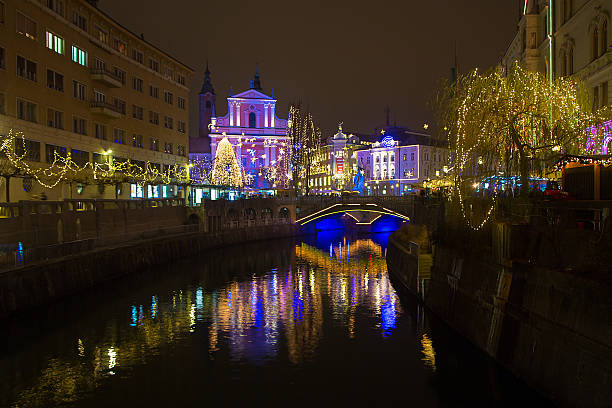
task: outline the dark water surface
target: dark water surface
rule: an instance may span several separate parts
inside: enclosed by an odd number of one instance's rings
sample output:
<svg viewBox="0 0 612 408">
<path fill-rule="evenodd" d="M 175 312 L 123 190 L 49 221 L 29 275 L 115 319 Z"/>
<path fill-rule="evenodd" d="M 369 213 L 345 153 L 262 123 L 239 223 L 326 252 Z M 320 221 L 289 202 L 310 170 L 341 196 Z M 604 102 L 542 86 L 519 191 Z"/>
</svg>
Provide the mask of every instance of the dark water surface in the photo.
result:
<svg viewBox="0 0 612 408">
<path fill-rule="evenodd" d="M 388 235 L 379 234 L 362 237 L 322 234 L 315 239 L 274 241 L 228 248 L 138 274 L 22 317 L 18 321 L 3 323 L 0 354 L 0 406 L 169 406 L 173 407 L 222 405 L 255 406 L 383 406 L 441 407 L 446 406 L 547 406 L 547 402 L 498 368 L 490 359 L 443 326 L 410 299 L 399 299 L 388 278 L 384 257 Z"/>
</svg>

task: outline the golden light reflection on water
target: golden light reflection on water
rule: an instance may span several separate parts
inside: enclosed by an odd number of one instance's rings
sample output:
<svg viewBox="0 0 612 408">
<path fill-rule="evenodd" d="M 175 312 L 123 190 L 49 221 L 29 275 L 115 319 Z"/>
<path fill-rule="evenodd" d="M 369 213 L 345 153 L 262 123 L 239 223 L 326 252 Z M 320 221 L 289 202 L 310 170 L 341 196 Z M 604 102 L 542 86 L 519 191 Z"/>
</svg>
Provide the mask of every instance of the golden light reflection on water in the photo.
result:
<svg viewBox="0 0 612 408">
<path fill-rule="evenodd" d="M 299 364 L 313 359 L 323 336 L 324 318 L 333 319 L 343 327 L 348 338 L 357 338 L 360 332 L 376 327 L 384 338 L 392 334 L 402 310 L 388 277 L 381 247 L 368 238 L 332 244 L 328 252 L 303 243 L 295 247 L 296 262 L 282 270 L 273 269 L 264 275 L 253 274 L 246 279 L 230 282 L 215 289 L 198 286 L 165 294 L 161 293 L 150 294 L 148 303 L 128 305 L 124 316 L 113 316 L 107 320 L 105 335 L 89 338 L 85 336 L 73 340 L 77 346 L 73 356 L 68 355 L 49 360 L 30 385 L 19 393 L 17 403 L 21 406 L 38 405 L 37 401 L 73 401 L 78 395 L 90 392 L 100 386 L 102 380 L 131 367 L 142 365 L 165 349 L 193 335 L 202 335 L 207 340 L 209 357 L 213 359 L 219 350 L 227 350 L 233 360 L 264 361 L 277 358 L 280 350 L 285 350 L 290 363 Z M 425 362 L 435 370 L 435 354 L 431 341 L 424 335 L 422 341 Z M 366 326 L 356 315 L 359 308 L 367 310 L 372 319 Z M 282 341 L 286 348 L 278 347 Z"/>
</svg>

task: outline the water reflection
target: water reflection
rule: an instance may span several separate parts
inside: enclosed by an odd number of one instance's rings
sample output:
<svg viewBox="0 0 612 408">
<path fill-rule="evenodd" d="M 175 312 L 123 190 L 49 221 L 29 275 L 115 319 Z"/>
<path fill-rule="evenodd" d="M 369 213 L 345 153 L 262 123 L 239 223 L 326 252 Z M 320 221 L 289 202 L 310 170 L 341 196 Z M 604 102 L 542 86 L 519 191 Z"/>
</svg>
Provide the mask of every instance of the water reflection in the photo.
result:
<svg viewBox="0 0 612 408">
<path fill-rule="evenodd" d="M 334 396 L 338 391 L 336 382 L 352 378 L 351 387 L 360 386 L 357 374 L 375 381 L 404 384 L 406 366 L 411 370 L 409 382 L 419 389 L 429 389 L 427 376 L 439 372 L 438 346 L 425 323 L 423 309 L 407 314 L 394 291 L 386 271 L 385 255 L 386 239 L 380 236 L 353 238 L 329 235 L 304 242 L 254 246 L 247 252 L 237 255 L 234 248 L 176 266 L 134 277 L 87 299 L 79 299 L 48 317 L 56 329 L 27 332 L 26 328 L 7 348 L 10 352 L 0 356 L 0 406 L 91 405 L 92 401 L 111 401 L 117 389 L 145 388 L 153 403 L 160 404 L 150 384 L 160 378 L 160 388 L 167 382 L 189 383 L 201 379 L 196 387 L 227 388 L 224 394 L 235 392 L 230 387 L 250 367 L 267 368 L 267 381 L 285 381 L 285 389 L 274 389 L 275 393 L 289 391 L 286 367 L 304 370 L 318 363 L 318 369 L 307 376 L 309 382 L 330 371 L 346 369 L 352 374 L 339 372 L 329 391 Z M 258 373 L 240 387 L 257 384 Z M 192 402 L 187 395 L 184 400 L 171 401 L 171 405 Z M 361 364 L 369 364 L 377 369 L 360 371 Z"/>
</svg>

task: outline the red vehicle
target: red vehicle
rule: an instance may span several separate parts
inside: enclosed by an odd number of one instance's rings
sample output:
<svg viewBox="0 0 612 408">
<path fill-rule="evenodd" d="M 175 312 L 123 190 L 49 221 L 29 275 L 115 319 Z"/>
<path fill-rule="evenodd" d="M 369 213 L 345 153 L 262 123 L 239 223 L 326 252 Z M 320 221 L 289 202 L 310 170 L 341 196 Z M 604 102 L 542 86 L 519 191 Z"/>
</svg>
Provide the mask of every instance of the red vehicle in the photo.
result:
<svg viewBox="0 0 612 408">
<path fill-rule="evenodd" d="M 567 192 L 560 189 L 558 182 L 554 181 L 549 181 L 546 188 L 543 193 L 546 199 L 557 200 L 574 200 L 574 198 Z"/>
</svg>

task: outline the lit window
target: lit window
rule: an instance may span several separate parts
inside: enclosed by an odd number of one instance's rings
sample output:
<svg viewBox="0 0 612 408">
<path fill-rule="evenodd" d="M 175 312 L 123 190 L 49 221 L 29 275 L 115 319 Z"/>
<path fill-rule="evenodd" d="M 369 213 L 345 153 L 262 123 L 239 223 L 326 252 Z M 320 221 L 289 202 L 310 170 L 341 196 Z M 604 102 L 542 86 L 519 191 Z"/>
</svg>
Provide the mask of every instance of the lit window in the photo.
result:
<svg viewBox="0 0 612 408">
<path fill-rule="evenodd" d="M 72 47 L 72 61 L 79 64 L 83 66 L 87 66 L 88 62 L 88 56 L 87 52 L 74 45 Z"/>
<path fill-rule="evenodd" d="M 16 31 L 20 34 L 25 36 L 28 38 L 35 40 L 37 36 L 37 23 L 33 20 L 17 11 L 16 27 Z"/>
<path fill-rule="evenodd" d="M 48 31 L 46 33 L 46 47 L 60 54 L 64 54 L 65 47 L 64 44 L 64 39 Z"/>
</svg>

